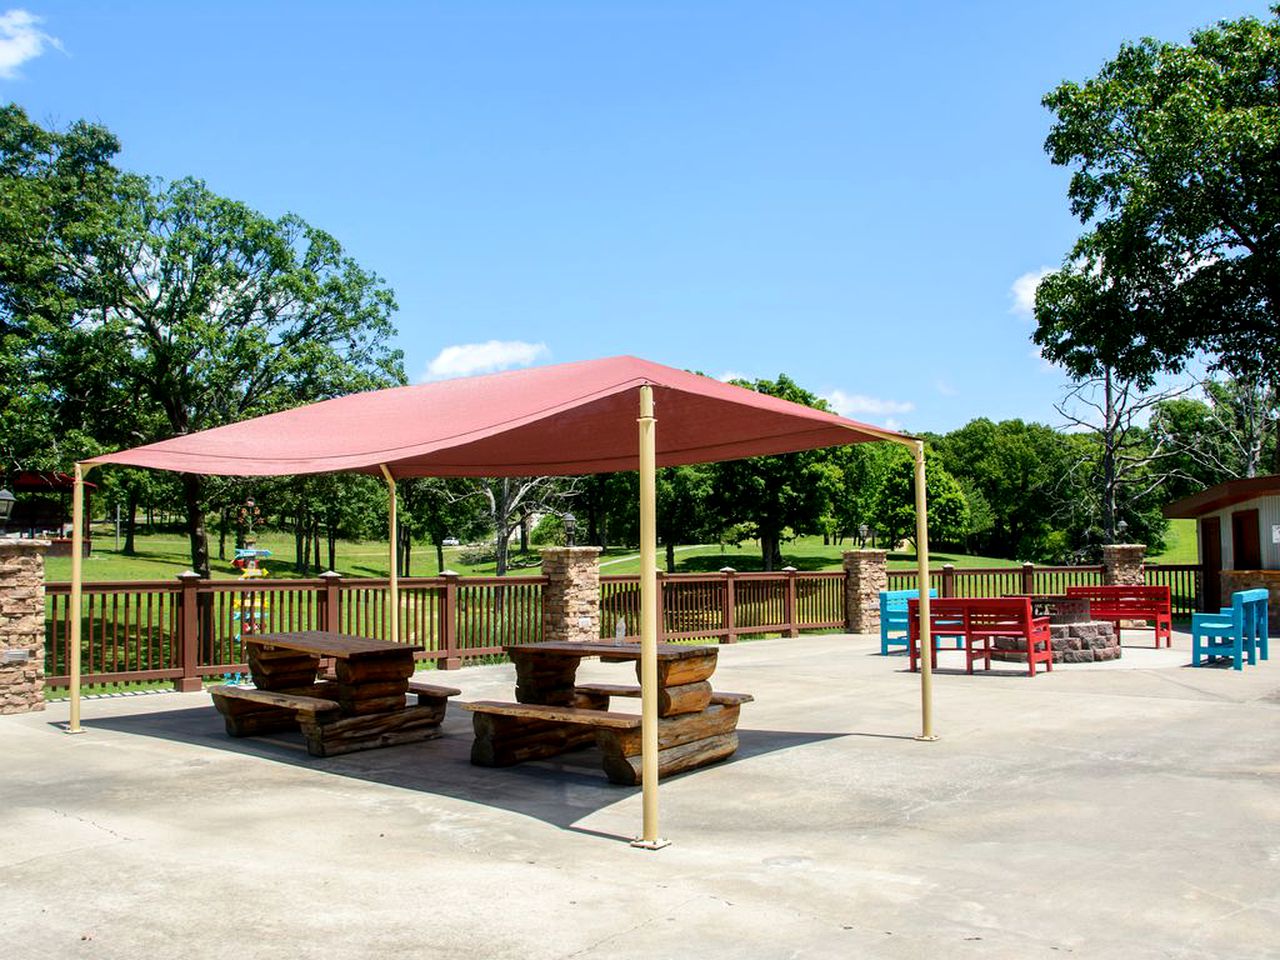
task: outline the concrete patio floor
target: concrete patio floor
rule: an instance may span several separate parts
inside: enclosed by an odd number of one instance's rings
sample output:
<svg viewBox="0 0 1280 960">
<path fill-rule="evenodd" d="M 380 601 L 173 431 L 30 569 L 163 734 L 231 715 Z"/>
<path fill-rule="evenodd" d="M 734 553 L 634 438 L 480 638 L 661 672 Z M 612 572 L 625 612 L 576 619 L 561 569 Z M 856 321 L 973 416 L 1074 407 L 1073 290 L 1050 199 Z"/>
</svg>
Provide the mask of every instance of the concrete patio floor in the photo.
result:
<svg viewBox="0 0 1280 960">
<path fill-rule="evenodd" d="M 308 757 L 297 737 L 231 740 L 203 694 L 160 694 L 85 701 L 85 734 L 65 735 L 66 703 L 39 714 L 0 718 L 0 958 L 313 957 L 583 958 L 981 957 L 1252 958 L 1280 956 L 1280 657 L 1243 671 L 1190 668 L 1186 635 L 1168 652 L 1141 647 L 1151 635 L 1133 631 L 1116 664 L 1064 666 L 1030 680 L 1011 663 L 972 678 L 943 667 L 935 682 L 938 743 L 919 743 L 918 681 L 900 656 L 881 658 L 872 637 L 816 636 L 723 647 L 715 686 L 756 695 L 743 709 L 740 753 L 733 761 L 672 779 L 662 786 L 662 830 L 674 845 L 655 854 L 625 844 L 640 826 L 640 792 L 607 785 L 591 750 L 499 771 L 469 765 L 470 714 L 452 707 L 441 740 L 321 760 Z M 494 665 L 441 676 L 463 688 L 462 700 L 511 697 L 513 669 Z M 624 683 L 627 667 L 591 662 L 582 675 Z"/>
</svg>

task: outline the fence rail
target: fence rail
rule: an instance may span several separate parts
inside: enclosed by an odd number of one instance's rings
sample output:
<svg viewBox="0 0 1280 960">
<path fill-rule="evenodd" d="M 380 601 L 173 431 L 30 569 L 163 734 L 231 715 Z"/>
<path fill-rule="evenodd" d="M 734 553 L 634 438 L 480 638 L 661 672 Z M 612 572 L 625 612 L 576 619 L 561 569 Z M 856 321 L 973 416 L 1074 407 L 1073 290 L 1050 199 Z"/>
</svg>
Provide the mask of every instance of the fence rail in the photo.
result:
<svg viewBox="0 0 1280 960">
<path fill-rule="evenodd" d="M 80 611 L 82 679 L 87 684 L 172 680 L 179 689 L 197 689 L 203 678 L 247 671 L 242 641 L 246 634 L 317 629 L 387 639 L 391 634 L 387 578 L 345 578 L 327 575 L 305 580 L 203 581 L 191 575 L 168 581 L 85 583 Z M 795 636 L 804 630 L 846 629 L 846 572 L 786 570 L 774 573 L 718 573 L 659 577 L 659 639 L 671 642 L 734 642 L 745 636 L 776 634 Z M 470 577 L 447 576 L 401 579 L 397 617 L 399 641 L 423 648 L 416 656 L 446 670 L 502 653 L 502 645 L 542 640 L 544 576 Z M 1102 583 L 1102 567 L 1025 566 L 959 569 L 949 565 L 930 571 L 930 584 L 942 596 L 996 596 L 1019 593 L 1061 593 L 1067 585 Z M 46 684 L 65 687 L 69 682 L 70 584 L 46 584 Z M 600 577 L 600 636 L 639 639 L 639 576 Z M 1202 604 L 1202 577 L 1199 565 L 1146 565 L 1146 583 L 1170 585 L 1174 616 L 1185 619 Z M 916 589 L 916 571 L 888 571 L 889 589 Z"/>
<path fill-rule="evenodd" d="M 716 640 L 730 644 L 742 636 L 779 633 L 794 637 L 802 630 L 843 628 L 845 624 L 845 574 L 843 570 L 812 572 L 786 571 L 775 573 L 723 573 L 669 576 L 659 575 L 659 640 L 667 642 Z M 600 629 L 602 638 L 619 637 L 634 640 L 639 637 L 639 576 L 601 576 L 601 606 Z"/>
<path fill-rule="evenodd" d="M 390 637 L 389 581 L 385 578 L 346 579 L 335 576 L 301 580 L 206 581 L 187 576 L 173 581 L 85 582 L 80 612 L 82 680 L 88 684 L 172 679 L 181 688 L 194 689 L 204 677 L 246 672 L 243 636 L 270 632 L 320 630 L 385 639 Z M 504 643 L 532 643 L 542 639 L 542 588 L 547 580 L 541 576 L 463 578 L 447 576 L 400 579 L 398 640 L 424 648 L 415 655 L 448 670 L 481 657 L 501 655 Z M 70 585 L 66 583 L 46 584 L 46 632 L 45 683 L 53 687 L 69 684 Z"/>
</svg>

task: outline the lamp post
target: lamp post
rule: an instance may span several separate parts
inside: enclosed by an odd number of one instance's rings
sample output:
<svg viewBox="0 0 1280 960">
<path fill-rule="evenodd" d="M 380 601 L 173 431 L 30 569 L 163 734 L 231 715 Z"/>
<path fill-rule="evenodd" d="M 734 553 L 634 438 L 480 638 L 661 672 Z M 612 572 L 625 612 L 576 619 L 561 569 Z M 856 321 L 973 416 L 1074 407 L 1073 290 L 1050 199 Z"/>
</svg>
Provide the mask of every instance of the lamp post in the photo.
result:
<svg viewBox="0 0 1280 960">
<path fill-rule="evenodd" d="M 1121 520 L 1116 523 L 1115 527 L 1116 533 L 1120 539 L 1122 543 L 1128 531 L 1128 524 L 1125 520 Z"/>
<path fill-rule="evenodd" d="M 4 527 L 7 523 L 11 515 L 16 499 L 13 493 L 7 489 L 0 489 L 0 528 Z"/>
<path fill-rule="evenodd" d="M 573 513 L 565 513 L 562 518 L 565 532 L 566 547 L 575 547 L 576 519 Z"/>
<path fill-rule="evenodd" d="M 865 546 L 867 540 L 869 535 L 870 529 L 868 525 L 864 523 L 858 527 L 860 542 L 860 546 Z"/>
</svg>

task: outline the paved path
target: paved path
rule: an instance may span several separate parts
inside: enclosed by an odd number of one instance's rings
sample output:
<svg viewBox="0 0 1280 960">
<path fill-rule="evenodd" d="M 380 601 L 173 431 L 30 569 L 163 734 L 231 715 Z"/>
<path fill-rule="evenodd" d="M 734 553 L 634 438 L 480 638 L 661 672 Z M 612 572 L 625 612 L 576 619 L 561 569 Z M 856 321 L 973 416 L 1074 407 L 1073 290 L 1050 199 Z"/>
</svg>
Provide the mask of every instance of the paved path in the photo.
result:
<svg viewBox="0 0 1280 960">
<path fill-rule="evenodd" d="M 901 657 L 881 658 L 871 637 L 816 636 L 725 647 L 716 685 L 756 694 L 743 713 L 742 750 L 737 760 L 664 783 L 662 827 L 674 846 L 654 854 L 623 843 L 639 827 L 640 793 L 607 785 L 589 752 L 501 771 L 469 766 L 469 715 L 452 709 L 441 740 L 326 760 L 307 757 L 297 737 L 231 741 L 202 693 L 85 701 L 85 735 L 61 734 L 65 703 L 38 715 L 0 718 L 0 958 L 446 957 L 450 960 L 716 958 L 1260 958 L 1280 955 L 1280 659 L 1243 672 L 1186 668 L 1187 652 L 1128 648 L 1118 665 L 1064 667 L 1030 680 L 1008 664 L 989 677 L 942 673 L 936 681 L 939 743 L 918 743 L 918 686 Z M 467 699 L 511 695 L 512 669 L 501 665 L 451 673 Z M 593 663 L 585 671 L 596 680 L 620 680 L 627 668 Z"/>
</svg>

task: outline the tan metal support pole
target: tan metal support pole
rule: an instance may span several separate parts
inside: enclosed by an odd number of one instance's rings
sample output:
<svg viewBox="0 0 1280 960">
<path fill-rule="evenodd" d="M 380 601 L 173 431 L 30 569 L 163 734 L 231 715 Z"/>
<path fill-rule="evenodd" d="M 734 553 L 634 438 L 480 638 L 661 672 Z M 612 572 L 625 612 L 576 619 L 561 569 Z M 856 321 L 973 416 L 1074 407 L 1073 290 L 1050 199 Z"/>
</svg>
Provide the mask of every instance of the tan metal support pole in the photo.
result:
<svg viewBox="0 0 1280 960">
<path fill-rule="evenodd" d="M 398 642 L 399 599 L 397 563 L 398 555 L 397 489 L 395 480 L 387 466 L 381 463 L 380 468 L 387 482 L 389 490 L 389 506 L 390 568 L 388 601 L 390 610 L 388 639 L 392 642 Z"/>
<path fill-rule="evenodd" d="M 933 642 L 931 637 L 929 559 L 925 458 L 923 441 L 916 440 L 914 444 L 915 475 L 916 536 L 918 567 L 920 634 L 919 638 L 920 646 L 922 733 L 917 739 L 929 741 L 937 739 L 933 727 L 932 683 L 932 658 Z"/>
<path fill-rule="evenodd" d="M 84 512 L 84 477 L 93 466 L 86 468 L 78 461 L 74 467 L 73 498 L 71 576 L 71 587 L 69 603 L 70 631 L 68 643 L 70 714 L 67 732 L 74 734 L 81 733 L 81 682 L 82 594 L 83 572 L 82 568 Z"/>
<path fill-rule="evenodd" d="M 666 846 L 670 842 L 659 837 L 658 820 L 657 613 L 656 486 L 656 426 L 652 386 L 640 386 L 639 446 L 640 542 L 640 614 L 642 713 L 642 788 L 643 822 L 642 836 L 632 842 L 633 846 L 654 850 Z"/>
</svg>

